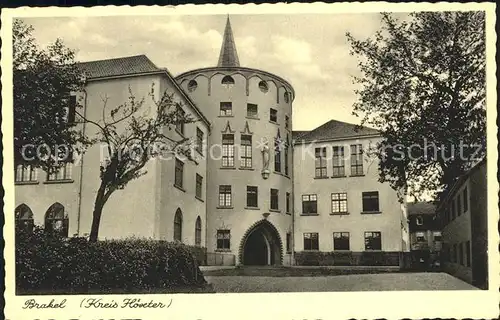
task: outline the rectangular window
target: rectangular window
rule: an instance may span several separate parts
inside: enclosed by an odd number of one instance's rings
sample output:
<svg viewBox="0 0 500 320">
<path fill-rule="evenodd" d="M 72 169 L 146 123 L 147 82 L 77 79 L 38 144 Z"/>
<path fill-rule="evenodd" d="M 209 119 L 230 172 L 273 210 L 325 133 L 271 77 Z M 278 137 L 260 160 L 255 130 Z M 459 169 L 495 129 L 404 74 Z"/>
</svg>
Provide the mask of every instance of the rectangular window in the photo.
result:
<svg viewBox="0 0 500 320">
<path fill-rule="evenodd" d="M 68 105 L 66 117 L 68 123 L 70 123 L 70 124 L 75 122 L 76 114 L 77 99 L 76 95 L 70 95 L 68 103 Z"/>
<path fill-rule="evenodd" d="M 432 233 L 434 234 L 433 235 L 434 241 L 442 241 L 442 236 L 441 232 L 437 231 Z"/>
<path fill-rule="evenodd" d="M 72 169 L 73 163 L 69 162 L 63 165 L 54 172 L 49 174 L 48 173 L 47 180 L 49 181 L 70 180 L 72 179 Z"/>
<path fill-rule="evenodd" d="M 223 134 L 222 137 L 222 167 L 234 167 L 234 135 L 232 134 Z"/>
<path fill-rule="evenodd" d="M 349 232 L 334 232 L 333 234 L 334 250 L 350 250 L 349 236 Z"/>
<path fill-rule="evenodd" d="M 416 241 L 419 242 L 425 242 L 425 236 L 424 232 L 417 232 L 416 235 Z"/>
<path fill-rule="evenodd" d="M 463 191 L 463 211 L 464 213 L 468 211 L 468 190 L 466 186 Z"/>
<path fill-rule="evenodd" d="M 316 178 L 320 178 L 327 177 L 326 156 L 326 147 L 322 147 L 324 148 L 315 148 L 315 176 Z"/>
<path fill-rule="evenodd" d="M 220 250 L 229 250 L 230 248 L 230 230 L 226 230 L 222 229 L 224 230 L 217 230 L 217 249 Z"/>
<path fill-rule="evenodd" d="M 380 211 L 379 204 L 379 196 L 378 191 L 375 191 L 371 192 L 363 192 L 362 195 L 362 200 L 363 212 L 378 212 Z"/>
<path fill-rule="evenodd" d="M 287 116 L 285 116 L 285 129 L 289 129 L 289 117 Z"/>
<path fill-rule="evenodd" d="M 274 152 L 275 150 L 274 157 L 274 171 L 279 172 L 281 172 L 281 141 L 279 137 L 275 139 Z"/>
<path fill-rule="evenodd" d="M 231 185 L 220 185 L 219 188 L 219 207 L 231 207 L 232 203 Z"/>
<path fill-rule="evenodd" d="M 459 254 L 458 252 L 459 257 L 459 261 L 460 265 L 464 265 L 464 249 L 465 243 L 460 243 L 458 244 L 459 250 Z"/>
<path fill-rule="evenodd" d="M 37 173 L 36 169 L 34 168 L 30 165 L 17 165 L 15 171 L 15 182 L 30 182 L 37 181 L 37 177 L 36 173 Z"/>
<path fill-rule="evenodd" d="M 331 207 L 332 213 L 347 213 L 347 193 L 332 193 L 331 196 Z"/>
<path fill-rule="evenodd" d="M 457 216 L 460 216 L 462 213 L 462 208 L 461 195 L 460 192 L 457 196 L 456 203 L 457 201 Z"/>
<path fill-rule="evenodd" d="M 204 135 L 203 131 L 198 128 L 197 129 L 196 146 L 196 150 L 201 154 L 203 154 L 203 145 Z"/>
<path fill-rule="evenodd" d="M 334 146 L 333 149 L 332 162 L 333 168 L 333 172 L 332 176 L 336 177 L 340 177 L 345 176 L 344 154 L 344 147 L 342 146 Z"/>
<path fill-rule="evenodd" d="M 366 232 L 364 233 L 365 239 L 365 250 L 381 250 L 381 232 Z"/>
<path fill-rule="evenodd" d="M 291 209 L 290 206 L 291 200 L 290 193 L 287 192 L 286 195 L 286 213 L 291 213 Z"/>
<path fill-rule="evenodd" d="M 247 104 L 247 117 L 256 118 L 258 117 L 258 106 L 255 104 Z"/>
<path fill-rule="evenodd" d="M 286 235 L 286 251 L 287 253 L 291 253 L 292 251 L 292 235 L 289 231 Z"/>
<path fill-rule="evenodd" d="M 319 250 L 319 237 L 318 233 L 304 233 L 304 250 Z"/>
<path fill-rule="evenodd" d="M 197 174 L 196 175 L 196 197 L 197 197 L 201 199 L 202 197 L 203 181 L 203 177 L 201 175 Z"/>
<path fill-rule="evenodd" d="M 177 107 L 177 114 L 179 118 L 177 120 L 175 129 L 179 134 L 184 135 L 184 124 L 185 120 L 184 119 L 185 115 L 185 111 L 180 107 Z"/>
<path fill-rule="evenodd" d="M 241 167 L 244 168 L 251 168 L 252 166 L 252 136 L 250 135 L 241 135 L 241 154 L 240 152 L 241 160 Z"/>
<path fill-rule="evenodd" d="M 318 213 L 317 208 L 317 195 L 315 194 L 310 194 L 308 195 L 303 195 L 302 198 L 302 213 L 306 215 L 310 214 L 314 215 Z"/>
<path fill-rule="evenodd" d="M 183 173 L 184 163 L 178 159 L 175 159 L 175 177 L 174 182 L 175 186 L 182 188 L 183 186 Z"/>
<path fill-rule="evenodd" d="M 351 167 L 351 174 L 352 176 L 356 176 L 363 175 L 363 160 L 362 156 L 363 152 L 361 143 L 356 145 L 351 145 L 351 161 L 350 159 Z"/>
<path fill-rule="evenodd" d="M 279 210 L 279 193 L 278 189 L 271 189 L 270 196 L 270 205 L 272 210 Z"/>
<path fill-rule="evenodd" d="M 258 206 L 258 187 L 254 186 L 247 186 L 247 207 L 257 208 Z"/>
<path fill-rule="evenodd" d="M 220 105 L 220 116 L 232 116 L 232 102 L 221 102 Z"/>
<path fill-rule="evenodd" d="M 469 267 L 471 266 L 471 254 L 470 241 L 467 241 L 465 246 L 466 262 L 466 266 Z"/>
<path fill-rule="evenodd" d="M 277 114 L 277 110 L 276 109 L 270 108 L 270 121 L 276 123 L 277 123 L 277 118 L 278 118 Z"/>
<path fill-rule="evenodd" d="M 288 138 L 287 136 L 287 141 L 285 141 L 284 150 L 284 173 L 287 177 L 289 173 L 289 165 L 288 167 L 289 159 L 289 149 Z"/>
</svg>

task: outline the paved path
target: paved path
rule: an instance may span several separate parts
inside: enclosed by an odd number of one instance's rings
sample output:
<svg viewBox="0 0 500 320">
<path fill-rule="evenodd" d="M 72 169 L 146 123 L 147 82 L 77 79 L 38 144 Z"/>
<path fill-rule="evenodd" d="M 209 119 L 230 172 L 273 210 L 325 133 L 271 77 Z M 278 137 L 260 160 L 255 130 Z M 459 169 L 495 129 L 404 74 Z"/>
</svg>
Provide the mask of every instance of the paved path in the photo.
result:
<svg viewBox="0 0 500 320">
<path fill-rule="evenodd" d="M 390 273 L 386 274 L 371 274 L 351 275 L 304 277 L 271 277 L 249 276 L 205 276 L 206 280 L 214 286 L 215 291 L 219 293 L 228 292 L 320 292 L 343 291 L 364 291 L 417 290 L 474 290 L 476 288 L 463 281 L 445 273 Z"/>
</svg>

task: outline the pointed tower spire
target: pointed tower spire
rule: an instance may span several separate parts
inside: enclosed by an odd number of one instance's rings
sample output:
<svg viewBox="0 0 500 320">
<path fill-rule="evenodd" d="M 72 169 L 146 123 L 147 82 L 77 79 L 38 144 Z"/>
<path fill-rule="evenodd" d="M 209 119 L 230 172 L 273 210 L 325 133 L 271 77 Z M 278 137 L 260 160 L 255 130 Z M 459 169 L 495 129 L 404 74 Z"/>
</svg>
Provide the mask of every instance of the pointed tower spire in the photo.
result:
<svg viewBox="0 0 500 320">
<path fill-rule="evenodd" d="M 221 49 L 218 63 L 218 67 L 238 67 L 240 66 L 233 35 L 230 22 L 229 15 L 227 17 L 226 25 L 224 33 L 222 45 Z"/>
</svg>

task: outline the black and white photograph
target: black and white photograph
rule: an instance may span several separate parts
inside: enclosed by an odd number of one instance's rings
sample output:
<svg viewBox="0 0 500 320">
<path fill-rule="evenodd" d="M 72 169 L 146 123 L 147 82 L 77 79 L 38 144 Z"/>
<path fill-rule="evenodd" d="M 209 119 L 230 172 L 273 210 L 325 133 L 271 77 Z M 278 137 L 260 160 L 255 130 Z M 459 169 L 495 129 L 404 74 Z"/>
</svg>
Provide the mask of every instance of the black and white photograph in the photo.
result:
<svg viewBox="0 0 500 320">
<path fill-rule="evenodd" d="M 270 318 L 311 318 L 322 304 L 321 319 L 330 318 L 335 307 L 350 306 L 333 317 L 406 317 L 493 318 L 498 312 L 498 205 L 495 52 L 495 3 L 406 5 L 324 4 L 164 7 L 31 8 L 2 11 L 2 111 L 5 207 L 6 319 L 124 319 L 161 319 L 173 312 L 178 319 L 237 318 L 242 313 Z M 223 303 L 231 306 L 226 312 L 221 309 Z M 213 307 L 212 315 L 201 311 Z"/>
</svg>

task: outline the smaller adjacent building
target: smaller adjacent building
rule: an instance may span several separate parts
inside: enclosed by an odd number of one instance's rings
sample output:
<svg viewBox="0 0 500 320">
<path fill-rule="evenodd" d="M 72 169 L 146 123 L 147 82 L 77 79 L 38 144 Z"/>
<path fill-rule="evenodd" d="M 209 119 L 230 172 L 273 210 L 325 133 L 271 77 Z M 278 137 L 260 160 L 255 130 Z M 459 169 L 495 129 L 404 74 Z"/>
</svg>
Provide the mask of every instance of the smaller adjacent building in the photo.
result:
<svg viewBox="0 0 500 320">
<path fill-rule="evenodd" d="M 446 272 L 483 289 L 488 289 L 488 256 L 487 251 L 488 247 L 487 208 L 487 180 L 486 159 L 483 159 L 466 173 L 458 178 L 455 183 L 451 186 L 438 207 L 438 213 L 443 226 L 442 231 L 443 246 L 442 253 L 443 268 Z"/>
<path fill-rule="evenodd" d="M 407 204 L 409 225 L 412 262 L 412 267 L 427 268 L 436 264 L 435 262 L 439 261 L 439 254 L 442 247 L 442 237 L 439 219 L 437 219 L 436 206 L 431 202 L 412 202 Z"/>
</svg>

